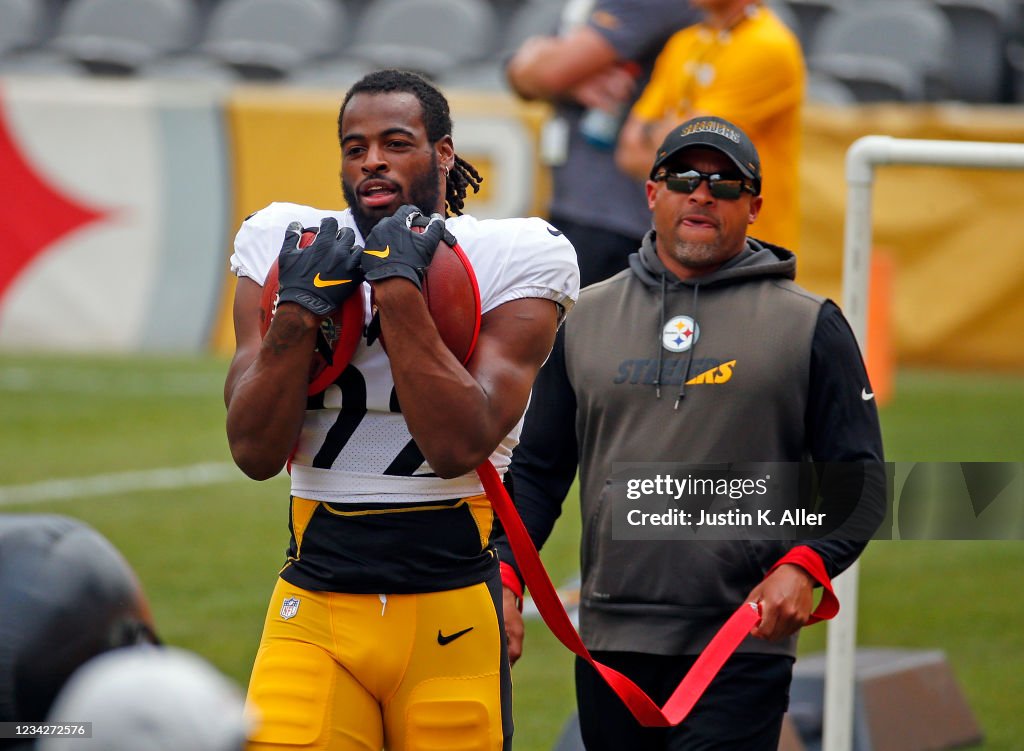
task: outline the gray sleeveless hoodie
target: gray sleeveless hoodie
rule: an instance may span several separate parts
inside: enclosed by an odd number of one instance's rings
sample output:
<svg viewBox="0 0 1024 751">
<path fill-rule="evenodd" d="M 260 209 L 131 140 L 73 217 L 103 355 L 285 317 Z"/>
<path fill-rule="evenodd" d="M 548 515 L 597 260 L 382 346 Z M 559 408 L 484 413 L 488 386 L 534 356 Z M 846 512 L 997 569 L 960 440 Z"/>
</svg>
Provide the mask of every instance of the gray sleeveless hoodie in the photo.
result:
<svg viewBox="0 0 1024 751">
<path fill-rule="evenodd" d="M 691 541 L 615 539 L 612 529 L 613 509 L 623 509 L 625 486 L 614 477 L 617 462 L 725 463 L 730 462 L 796 462 L 806 458 L 805 418 L 812 339 L 823 300 L 794 284 L 796 258 L 789 250 L 750 240 L 741 254 L 715 273 L 683 282 L 667 271 L 655 253 L 653 230 L 631 260 L 631 268 L 584 290 L 565 326 L 565 363 L 576 393 L 583 528 L 582 549 L 581 633 L 589 648 L 668 654 L 698 654 L 720 625 L 793 543 L 750 540 Z M 795 655 L 796 638 L 770 643 L 748 637 L 738 651 Z"/>
</svg>

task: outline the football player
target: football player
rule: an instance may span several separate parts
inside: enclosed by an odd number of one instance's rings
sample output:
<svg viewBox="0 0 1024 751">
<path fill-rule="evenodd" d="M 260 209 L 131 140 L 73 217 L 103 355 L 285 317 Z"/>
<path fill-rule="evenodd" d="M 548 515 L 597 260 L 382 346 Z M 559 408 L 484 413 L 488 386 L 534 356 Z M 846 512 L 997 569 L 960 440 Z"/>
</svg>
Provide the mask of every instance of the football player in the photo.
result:
<svg viewBox="0 0 1024 751">
<path fill-rule="evenodd" d="M 494 516 L 474 469 L 487 460 L 503 473 L 510 460 L 535 376 L 551 348 L 557 328 L 577 297 L 579 282 L 574 249 L 562 235 L 537 217 L 483 221 L 462 213 L 466 190 L 479 187 L 480 175 L 455 152 L 448 102 L 437 89 L 413 73 L 385 69 L 366 75 L 347 92 L 338 114 L 342 186 L 349 208 L 341 211 L 277 202 L 247 218 L 237 233 L 230 265 L 238 280 L 234 310 L 236 350 L 225 384 L 228 441 L 237 466 L 255 479 L 273 478 L 287 464 L 291 473 L 290 546 L 269 607 L 247 697 L 263 719 L 248 748 L 332 751 L 434 748 L 502 749 L 511 747 L 511 702 L 499 566 L 490 538 Z M 443 344 L 420 291 L 424 272 L 439 241 L 446 237 L 463 248 L 478 283 L 482 316 L 475 351 L 464 366 Z M 333 383 L 310 397 L 309 367 L 322 322 L 355 294 L 364 297 L 367 333 Z M 278 303 L 265 337 L 259 337 L 262 284 L 275 262 L 279 273 Z M 296 247 L 302 227 L 318 227 L 317 239 L 306 249 Z M 421 235 L 410 227 L 417 219 L 428 225 Z"/>
</svg>

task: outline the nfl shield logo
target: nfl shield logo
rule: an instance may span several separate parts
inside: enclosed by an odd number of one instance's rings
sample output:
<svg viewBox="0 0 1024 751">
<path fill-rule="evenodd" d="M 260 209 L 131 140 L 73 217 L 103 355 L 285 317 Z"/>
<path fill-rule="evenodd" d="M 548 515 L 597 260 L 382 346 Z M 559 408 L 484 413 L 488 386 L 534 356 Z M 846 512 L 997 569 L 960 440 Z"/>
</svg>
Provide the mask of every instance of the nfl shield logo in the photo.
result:
<svg viewBox="0 0 1024 751">
<path fill-rule="evenodd" d="M 298 598 L 286 598 L 282 604 L 280 612 L 282 619 L 287 620 L 293 618 L 297 613 L 300 602 Z"/>
</svg>

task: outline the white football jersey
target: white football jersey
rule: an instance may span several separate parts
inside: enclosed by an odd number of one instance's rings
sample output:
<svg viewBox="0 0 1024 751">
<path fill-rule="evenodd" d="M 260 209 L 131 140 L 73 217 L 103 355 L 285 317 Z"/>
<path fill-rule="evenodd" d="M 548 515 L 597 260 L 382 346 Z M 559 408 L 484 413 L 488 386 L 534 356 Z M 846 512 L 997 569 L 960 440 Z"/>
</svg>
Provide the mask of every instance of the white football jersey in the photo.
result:
<svg viewBox="0 0 1024 751">
<path fill-rule="evenodd" d="M 362 337 L 347 369 L 323 394 L 309 400 L 304 424 L 291 463 L 292 495 L 334 503 L 397 503 L 464 497 L 483 492 L 475 473 L 448 480 L 437 478 L 417 450 L 397 405 L 389 362 L 378 338 L 370 347 Z M 524 298 L 550 299 L 569 311 L 579 294 L 579 275 L 575 251 L 566 237 L 539 218 L 481 220 L 465 215 L 448 218 L 445 223 L 471 262 L 479 287 L 483 314 L 508 301 Z M 278 257 L 289 222 L 297 221 L 307 228 L 317 228 L 322 218 L 332 216 L 355 232 L 357 244 L 365 244 L 349 210 L 323 210 L 291 203 L 274 203 L 245 219 L 236 236 L 230 266 L 235 275 L 248 277 L 261 284 Z M 491 463 L 503 474 L 509 463 L 521 429 L 522 418 L 491 455 Z M 370 285 L 363 283 L 362 288 L 368 325 Z"/>
</svg>

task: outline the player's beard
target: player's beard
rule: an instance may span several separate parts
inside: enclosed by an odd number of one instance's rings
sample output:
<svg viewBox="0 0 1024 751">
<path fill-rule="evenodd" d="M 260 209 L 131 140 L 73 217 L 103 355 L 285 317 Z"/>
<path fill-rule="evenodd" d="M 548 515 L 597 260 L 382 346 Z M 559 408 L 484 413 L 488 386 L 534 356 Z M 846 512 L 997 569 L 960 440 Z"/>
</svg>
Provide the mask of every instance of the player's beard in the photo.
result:
<svg viewBox="0 0 1024 751">
<path fill-rule="evenodd" d="M 402 192 L 403 204 L 412 204 L 428 215 L 436 211 L 440 201 L 440 190 L 438 184 L 438 165 L 436 151 L 432 154 L 430 166 L 414 179 L 407 189 Z M 342 178 L 342 188 L 344 197 L 353 214 L 353 218 L 364 240 L 380 220 L 394 213 L 398 207 L 379 210 L 366 210 L 360 203 L 353 187 Z"/>
</svg>

